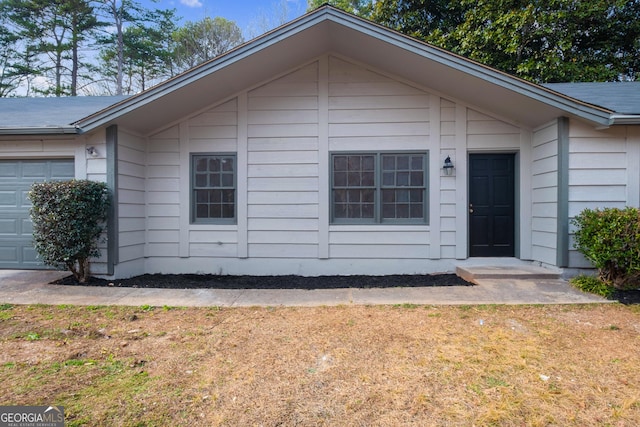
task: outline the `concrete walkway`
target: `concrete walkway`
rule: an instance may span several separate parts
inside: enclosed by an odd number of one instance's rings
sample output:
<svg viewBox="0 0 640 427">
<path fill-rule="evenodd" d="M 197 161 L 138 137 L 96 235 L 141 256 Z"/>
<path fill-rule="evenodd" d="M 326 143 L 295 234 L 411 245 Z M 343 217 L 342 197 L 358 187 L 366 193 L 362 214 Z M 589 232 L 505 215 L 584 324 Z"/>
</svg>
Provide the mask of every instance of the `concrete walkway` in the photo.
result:
<svg viewBox="0 0 640 427">
<path fill-rule="evenodd" d="M 599 297 L 579 291 L 553 274 L 549 275 L 535 267 L 514 267 L 469 266 L 459 269 L 458 274 L 477 283 L 472 287 L 424 287 L 402 288 L 288 290 L 168 289 L 148 289 L 93 287 L 50 285 L 52 281 L 67 276 L 68 272 L 0 270 L 0 303 L 23 304 L 121 305 L 132 306 L 211 306 L 234 307 L 259 306 L 315 306 L 400 304 L 453 305 L 501 304 L 578 304 L 611 302 Z"/>
</svg>

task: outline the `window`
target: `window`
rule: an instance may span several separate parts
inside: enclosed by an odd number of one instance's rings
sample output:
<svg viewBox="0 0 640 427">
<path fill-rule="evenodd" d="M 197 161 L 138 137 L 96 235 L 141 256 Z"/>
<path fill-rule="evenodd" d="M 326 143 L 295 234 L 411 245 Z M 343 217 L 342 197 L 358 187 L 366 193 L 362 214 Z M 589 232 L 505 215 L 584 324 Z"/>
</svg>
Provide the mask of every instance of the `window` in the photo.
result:
<svg viewBox="0 0 640 427">
<path fill-rule="evenodd" d="M 192 194 L 191 198 L 192 216 L 192 222 L 199 223 L 235 223 L 236 219 L 236 156 L 232 154 L 197 154 L 192 156 Z"/>
<path fill-rule="evenodd" d="M 427 223 L 427 153 L 389 153 L 332 153 L 332 223 Z"/>
</svg>

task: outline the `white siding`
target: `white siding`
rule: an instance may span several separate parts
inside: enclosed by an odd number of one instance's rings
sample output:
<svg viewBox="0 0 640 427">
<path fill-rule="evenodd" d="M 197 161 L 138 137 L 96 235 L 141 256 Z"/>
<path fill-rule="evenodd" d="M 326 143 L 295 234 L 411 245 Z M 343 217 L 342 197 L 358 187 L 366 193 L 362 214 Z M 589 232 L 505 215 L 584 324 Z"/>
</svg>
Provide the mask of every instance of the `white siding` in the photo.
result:
<svg viewBox="0 0 640 427">
<path fill-rule="evenodd" d="M 437 148 L 437 142 L 430 141 L 430 97 L 429 93 L 362 67 L 337 58 L 329 58 L 328 124 L 329 148 L 330 152 L 355 151 L 411 150 L 430 151 Z M 329 238 L 329 258 L 360 259 L 429 259 L 429 226 L 339 226 L 331 226 Z"/>
<path fill-rule="evenodd" d="M 633 173 L 628 167 L 628 158 L 631 142 L 627 141 L 627 129 L 623 127 L 617 127 L 604 130 L 597 130 L 581 122 L 572 120 L 570 128 L 569 159 L 569 217 L 573 218 L 584 209 L 588 208 L 592 209 L 609 207 L 624 208 L 628 203 L 627 196 L 628 176 Z M 569 258 L 571 267 L 579 268 L 591 266 L 573 247 L 573 241 L 571 237 Z"/>
<path fill-rule="evenodd" d="M 455 258 L 466 258 L 467 153 L 471 150 L 518 151 L 523 143 L 523 130 L 516 126 L 429 91 L 344 58 L 328 55 L 240 93 L 231 99 L 194 114 L 149 137 L 146 152 L 146 252 L 148 272 L 204 272 L 242 274 L 303 274 L 422 273 L 453 270 Z M 329 156 L 336 151 L 423 151 L 429 153 L 429 225 L 330 225 Z M 238 222 L 232 225 L 191 224 L 189 217 L 190 157 L 192 153 L 236 152 L 238 157 Z M 442 176 L 441 164 L 449 154 L 457 165 L 453 176 Z M 129 242 L 140 236 L 132 233 Z"/>
<path fill-rule="evenodd" d="M 318 258 L 319 179 L 318 126 L 318 63 L 315 62 L 248 92 L 248 167 L 247 171 L 248 209 L 248 258 Z"/>
<path fill-rule="evenodd" d="M 146 139 L 120 130 L 118 134 L 118 201 L 119 205 L 118 232 L 119 253 L 118 260 L 119 264 L 142 260 L 145 254 L 146 232 L 145 220 L 146 216 L 146 193 L 145 189 L 146 183 Z"/>
<path fill-rule="evenodd" d="M 557 249 L 558 175 L 558 121 L 554 121 L 538 129 L 533 133 L 532 150 L 532 164 L 531 168 L 532 180 L 532 223 L 531 228 L 532 240 L 532 259 L 552 265 L 556 264 Z"/>
<path fill-rule="evenodd" d="M 146 203 L 147 225 L 147 234 L 146 257 L 175 257 L 179 255 L 179 234 L 180 224 L 179 220 L 181 207 L 179 196 L 181 175 L 179 170 L 180 162 L 179 150 L 180 146 L 178 126 L 174 126 L 150 137 L 147 146 L 147 175 L 146 184 L 147 188 Z"/>
</svg>

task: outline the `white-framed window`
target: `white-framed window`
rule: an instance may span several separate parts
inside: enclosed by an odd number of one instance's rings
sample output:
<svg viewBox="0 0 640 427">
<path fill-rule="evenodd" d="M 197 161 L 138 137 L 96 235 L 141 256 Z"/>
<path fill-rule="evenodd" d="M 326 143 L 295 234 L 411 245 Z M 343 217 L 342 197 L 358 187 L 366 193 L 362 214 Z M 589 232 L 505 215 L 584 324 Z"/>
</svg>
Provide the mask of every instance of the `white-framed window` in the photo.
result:
<svg viewBox="0 0 640 427">
<path fill-rule="evenodd" d="M 191 223 L 208 223 L 231 224 L 236 223 L 236 175 L 237 167 L 235 154 L 203 153 L 191 154 Z"/>
<path fill-rule="evenodd" d="M 428 152 L 333 152 L 331 156 L 331 223 L 336 224 L 365 224 L 386 223 L 409 224 L 426 224 L 428 216 Z"/>
</svg>

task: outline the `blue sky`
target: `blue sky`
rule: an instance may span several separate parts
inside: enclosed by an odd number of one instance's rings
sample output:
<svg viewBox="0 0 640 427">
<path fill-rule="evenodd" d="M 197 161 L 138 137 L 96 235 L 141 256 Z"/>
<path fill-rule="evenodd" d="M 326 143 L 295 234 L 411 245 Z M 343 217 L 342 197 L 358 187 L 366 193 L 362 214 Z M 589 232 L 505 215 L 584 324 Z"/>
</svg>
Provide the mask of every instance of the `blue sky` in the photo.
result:
<svg viewBox="0 0 640 427">
<path fill-rule="evenodd" d="M 307 8 L 307 0 L 161 0 L 154 2 L 147 0 L 140 0 L 141 4 L 150 9 L 177 9 L 177 15 L 183 18 L 181 22 L 188 21 L 198 21 L 208 16 L 213 17 L 219 16 L 235 22 L 242 31 L 246 40 L 255 37 L 280 24 L 283 19 L 287 22 L 305 13 Z"/>
</svg>

